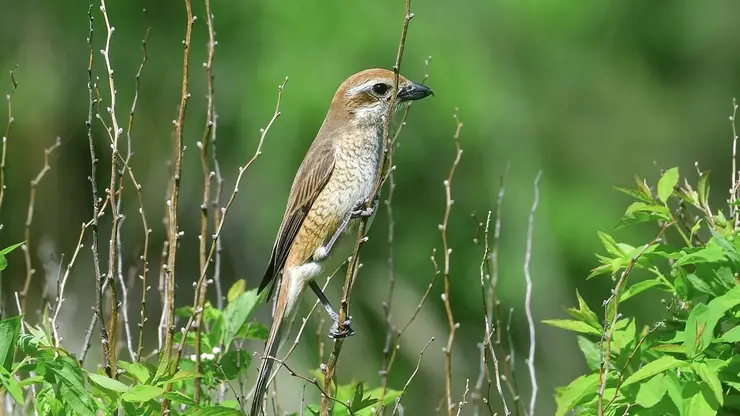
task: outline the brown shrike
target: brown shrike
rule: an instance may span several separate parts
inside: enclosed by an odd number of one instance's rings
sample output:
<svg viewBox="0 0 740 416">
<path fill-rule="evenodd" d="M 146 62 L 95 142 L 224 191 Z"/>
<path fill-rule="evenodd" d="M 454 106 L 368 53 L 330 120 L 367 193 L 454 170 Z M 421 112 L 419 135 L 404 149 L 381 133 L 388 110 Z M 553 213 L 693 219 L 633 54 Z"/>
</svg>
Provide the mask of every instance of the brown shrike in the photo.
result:
<svg viewBox="0 0 740 416">
<path fill-rule="evenodd" d="M 308 285 L 316 295 L 334 322 L 329 335 L 334 338 L 352 335 L 348 319 L 339 331 L 338 315 L 314 279 L 325 270 L 332 270 L 351 254 L 353 238 L 343 238 L 354 233 L 362 217 L 373 218 L 377 207 L 377 198 L 372 208 L 364 209 L 374 189 L 381 153 L 382 142 L 395 79 L 394 72 L 383 69 L 368 69 L 351 76 L 340 85 L 333 98 L 324 121 L 297 172 L 291 188 L 284 216 L 279 228 L 267 269 L 259 287 L 260 293 L 269 285 L 268 300 L 277 286 L 277 292 L 273 312 L 273 322 L 267 339 L 251 408 L 251 416 L 258 416 L 273 362 L 278 351 L 286 323 L 292 321 L 300 296 Z M 429 88 L 399 76 L 397 98 L 394 111 L 414 100 L 422 99 L 433 93 Z"/>
</svg>

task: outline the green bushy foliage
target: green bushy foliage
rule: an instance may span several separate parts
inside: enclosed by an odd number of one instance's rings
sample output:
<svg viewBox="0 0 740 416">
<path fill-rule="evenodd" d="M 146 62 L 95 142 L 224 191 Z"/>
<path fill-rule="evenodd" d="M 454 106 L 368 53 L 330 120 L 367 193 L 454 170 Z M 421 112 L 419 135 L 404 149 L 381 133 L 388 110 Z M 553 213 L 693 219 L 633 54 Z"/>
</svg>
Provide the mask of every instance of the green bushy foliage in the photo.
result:
<svg viewBox="0 0 740 416">
<path fill-rule="evenodd" d="M 727 214 L 709 207 L 709 173 L 701 171 L 694 186 L 680 176 L 677 167 L 665 171 L 655 187 L 650 187 L 646 181 L 637 177 L 634 189 L 617 188 L 635 199 L 616 226 L 616 234 L 624 227 L 653 226 L 658 234 L 654 240 L 635 246 L 606 233 L 598 233 L 606 253 L 597 256 L 600 263 L 588 277 L 611 276 L 615 284 L 600 313 L 594 312 L 577 293 L 578 306 L 565 309 L 572 319 L 545 320 L 547 324 L 575 332 L 589 371 L 556 391 L 557 415 L 703 416 L 740 414 L 740 325 L 740 286 L 737 281 L 740 270 L 740 238 L 737 207 L 739 201 L 730 199 Z M 664 303 L 664 317 L 657 322 L 641 322 L 620 312 L 620 306 L 639 294 Z"/>
<path fill-rule="evenodd" d="M 94 372 L 83 368 L 75 356 L 54 342 L 54 335 L 47 315 L 39 326 L 31 326 L 22 321 L 22 315 L 0 321 L 0 394 L 9 393 L 18 406 L 25 407 L 32 415 L 34 409 L 44 415 L 88 415 L 95 414 L 116 415 L 121 408 L 126 415 L 151 415 L 160 413 L 160 401 L 165 398 L 171 401 L 170 415 L 204 416 L 213 415 L 243 415 L 244 400 L 214 400 L 224 382 L 231 397 L 239 397 L 240 386 L 248 381 L 247 372 L 253 364 L 253 352 L 238 347 L 247 339 L 265 341 L 269 328 L 251 319 L 255 308 L 265 299 L 255 289 L 246 290 L 244 280 L 240 280 L 228 291 L 226 308 L 219 310 L 207 303 L 203 316 L 205 329 L 201 341 L 201 363 L 199 372 L 194 371 L 194 356 L 184 354 L 177 367 L 173 369 L 174 357 L 161 357 L 157 360 L 142 360 L 138 362 L 118 361 L 116 378 L 110 378 L 100 369 Z M 345 406 L 335 405 L 332 415 L 370 415 L 372 406 L 379 404 L 380 396 L 386 405 L 397 399 L 401 393 L 390 389 L 383 395 L 380 388 L 365 391 L 364 383 L 354 381 L 338 387 L 336 396 Z M 205 392 L 200 403 L 194 401 L 195 378 L 200 378 L 200 388 Z M 192 331 L 186 334 L 185 345 L 188 350 L 194 350 L 196 338 Z M 187 319 L 192 315 L 192 307 L 183 307 L 176 311 L 177 315 Z M 18 245 L 0 251 L 0 271 L 6 267 L 5 255 Z M 317 415 L 318 406 L 308 404 L 305 409 Z M 183 336 L 179 332 L 175 340 L 179 346 Z M 322 374 L 318 370 L 314 372 L 320 380 Z"/>
</svg>

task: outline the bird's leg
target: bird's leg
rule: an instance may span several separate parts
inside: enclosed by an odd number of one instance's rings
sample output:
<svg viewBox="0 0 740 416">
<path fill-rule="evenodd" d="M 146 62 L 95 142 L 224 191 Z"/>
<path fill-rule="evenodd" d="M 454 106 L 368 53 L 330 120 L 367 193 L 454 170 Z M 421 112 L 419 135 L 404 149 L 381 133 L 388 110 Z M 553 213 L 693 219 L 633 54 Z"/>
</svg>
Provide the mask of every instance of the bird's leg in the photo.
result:
<svg viewBox="0 0 740 416">
<path fill-rule="evenodd" d="M 314 261 L 318 261 L 322 260 L 328 256 L 333 246 L 349 224 L 352 219 L 371 216 L 376 210 L 380 200 L 376 198 L 371 208 L 364 209 L 365 201 L 359 201 L 350 212 L 342 221 L 337 229 L 327 244 L 318 248 L 314 253 L 313 256 Z"/>
<path fill-rule="evenodd" d="M 364 208 L 366 201 L 359 201 L 355 206 L 351 212 L 350 210 L 350 217 L 352 218 L 371 217 L 376 210 L 379 204 L 379 198 L 380 197 L 376 196 L 373 202 L 372 207 Z"/>
<path fill-rule="evenodd" d="M 308 285 L 316 295 L 323 306 L 334 323 L 330 329 L 329 334 L 330 338 L 342 338 L 354 335 L 354 332 L 350 325 L 350 317 L 347 317 L 342 326 L 343 330 L 339 331 L 339 315 L 333 307 L 321 289 L 315 281 L 311 280 Z"/>
</svg>

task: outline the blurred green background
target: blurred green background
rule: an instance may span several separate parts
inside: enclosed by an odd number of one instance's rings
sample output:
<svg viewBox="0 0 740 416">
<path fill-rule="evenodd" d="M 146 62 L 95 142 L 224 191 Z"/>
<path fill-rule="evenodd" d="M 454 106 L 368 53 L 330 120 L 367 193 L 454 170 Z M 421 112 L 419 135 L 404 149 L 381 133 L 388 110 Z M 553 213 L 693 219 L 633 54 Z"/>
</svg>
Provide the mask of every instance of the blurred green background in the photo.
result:
<svg viewBox="0 0 740 416">
<path fill-rule="evenodd" d="M 523 360 L 530 343 L 523 307 L 524 287 L 523 267 L 527 222 L 537 170 L 543 169 L 541 204 L 536 216 L 532 262 L 534 315 L 537 320 L 563 316 L 562 306 L 574 304 L 577 287 L 593 308 L 599 308 L 611 285 L 607 279 L 585 282 L 599 247 L 596 230 L 610 231 L 629 201 L 611 186 L 630 186 L 635 172 L 654 180 L 660 167 L 680 166 L 684 174 L 694 171 L 693 162 L 713 171 L 714 196 L 721 202 L 729 186 L 731 154 L 731 103 L 740 86 L 740 31 L 737 24 L 740 3 L 726 0 L 648 2 L 637 0 L 473 0 L 462 2 L 416 1 L 401 73 L 415 81 L 423 78 L 425 58 L 432 56 L 429 82 L 436 96 L 414 105 L 397 153 L 397 192 L 394 199 L 397 281 L 392 320 L 400 326 L 408 320 L 433 274 L 430 254 L 442 246 L 438 229 L 444 210 L 443 180 L 454 157 L 454 109 L 459 106 L 464 155 L 453 184 L 454 207 L 449 232 L 452 248 L 452 306 L 459 325 L 454 350 L 454 392 L 459 401 L 468 378 L 475 383 L 483 328 L 478 269 L 482 248 L 473 244 L 476 229 L 471 212 L 481 218 L 494 207 L 501 175 L 509 165 L 503 209 L 499 290 L 503 311 L 515 307 L 512 328 L 521 396 L 528 402 L 530 389 Z M 336 87 L 346 76 L 368 67 L 392 67 L 403 16 L 403 1 L 358 2 L 305 0 L 300 2 L 212 0 L 218 44 L 215 65 L 220 160 L 227 191 L 232 189 L 238 167 L 254 153 L 260 130 L 272 116 L 279 82 L 290 76 L 281 107 L 282 115 L 266 138 L 262 156 L 247 174 L 224 231 L 223 285 L 242 277 L 256 287 L 267 260 L 295 171 L 320 124 Z M 52 169 L 39 185 L 31 241 L 35 272 L 31 304 L 38 309 L 42 292 L 51 290 L 63 253 L 65 265 L 76 244 L 80 224 L 90 218 L 89 153 L 86 132 L 87 3 L 83 1 L 0 0 L 0 91 L 10 91 L 9 70 L 14 69 L 20 86 L 12 100 L 14 123 L 8 138 L 7 185 L 0 237 L 3 246 L 22 240 L 31 180 L 43 166 L 43 150 L 61 136 L 62 146 L 51 158 Z M 185 15 L 182 1 L 110 1 L 107 8 L 115 30 L 110 49 L 116 79 L 119 121 L 125 126 L 134 90 L 134 76 L 141 60 L 141 40 L 148 23 L 151 28 L 134 128 L 132 165 L 142 185 L 152 236 L 149 254 L 154 289 L 164 233 L 162 224 L 173 128 L 178 102 Z M 385 331 L 381 306 L 387 290 L 387 215 L 381 210 L 362 256 L 364 266 L 355 285 L 352 314 L 357 335 L 347 342 L 340 363 L 339 382 L 357 378 L 377 386 Z M 195 24 L 192 49 L 191 94 L 185 129 L 186 150 L 181 207 L 182 246 L 179 258 L 179 305 L 192 302 L 191 285 L 197 276 L 197 240 L 202 183 L 196 141 L 201 139 L 205 117 L 205 61 L 207 36 L 203 2 L 194 0 Z M 390 386 L 401 388 L 413 369 L 422 346 L 435 337 L 404 402 L 407 415 L 431 414 L 444 393 L 443 345 L 447 332 L 439 282 L 403 342 Z M 554 413 L 553 388 L 567 383 L 586 369 L 573 335 L 538 324 L 535 364 L 539 383 L 538 414 Z M 69 350 L 79 352 L 94 296 L 89 237 L 68 286 L 61 330 Z M 138 205 L 128 183 L 124 201 L 124 269 L 136 267 L 142 241 Z M 10 255 L 11 266 L 1 280 L 6 303 L 22 286 L 25 273 L 21 251 Z M 304 374 L 318 365 L 316 336 L 306 336 L 291 360 Z M 286 375 L 280 378 L 284 408 L 297 411 L 302 383 Z M 99 123 L 95 123 L 101 190 L 107 180 L 109 146 Z M 105 81 L 100 52 L 104 39 L 102 18 L 95 4 L 95 73 Z M 635 299 L 624 311 L 642 313 L 647 322 L 660 305 L 647 295 Z M 151 305 L 149 348 L 154 346 L 159 303 L 152 292 Z M 650 228 L 619 233 L 635 245 L 655 235 Z M 334 281 L 327 295 L 339 300 L 342 283 Z M 259 319 L 269 323 L 269 307 L 261 307 Z M 107 85 L 99 89 L 107 103 Z M 0 132 L 8 121 L 0 115 Z"/>
</svg>

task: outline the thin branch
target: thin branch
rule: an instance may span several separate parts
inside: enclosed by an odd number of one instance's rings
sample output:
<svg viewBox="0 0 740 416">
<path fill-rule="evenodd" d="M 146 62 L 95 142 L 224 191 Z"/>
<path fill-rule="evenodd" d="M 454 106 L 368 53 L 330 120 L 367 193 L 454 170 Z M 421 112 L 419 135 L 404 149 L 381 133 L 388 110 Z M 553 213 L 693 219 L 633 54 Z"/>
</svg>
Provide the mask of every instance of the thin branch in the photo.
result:
<svg viewBox="0 0 740 416">
<path fill-rule="evenodd" d="M 89 30 L 87 40 L 89 55 L 87 73 L 88 111 L 86 125 L 91 161 L 91 170 L 88 179 L 91 185 L 93 216 L 91 221 L 92 233 L 91 251 L 93 256 L 93 260 L 95 279 L 95 298 L 94 313 L 87 331 L 79 359 L 80 365 L 82 365 L 91 345 L 92 333 L 96 322 L 103 319 L 102 312 L 102 296 L 107 287 L 107 283 L 103 281 L 100 264 L 98 231 L 99 219 L 104 210 L 105 204 L 101 207 L 97 184 L 97 160 L 92 130 L 93 107 L 101 105 L 99 101 L 93 98 L 93 90 L 98 88 L 92 76 L 94 60 L 93 38 L 94 28 L 94 18 L 92 13 L 93 5 L 91 1 L 88 10 Z M 103 324 L 101 326 L 101 342 L 103 346 L 108 344 L 107 332 Z"/>
<path fill-rule="evenodd" d="M 0 210 L 1 212 L 4 199 L 6 186 L 5 181 L 5 177 L 7 150 L 7 141 L 10 135 L 11 127 L 14 121 L 12 110 L 12 99 L 18 86 L 18 82 L 16 81 L 14 72 L 10 70 L 10 79 L 12 87 L 10 92 L 6 95 L 7 107 L 7 123 L 5 131 L 2 137 L 2 147 L 0 155 Z M 3 226 L 1 219 L 0 222 L 0 230 L 2 230 Z"/>
<path fill-rule="evenodd" d="M 198 144 L 200 149 L 201 163 L 203 178 L 203 196 L 201 206 L 201 228 L 199 238 L 199 262 L 201 273 L 207 273 L 208 265 L 206 258 L 209 219 L 208 206 L 211 195 L 211 186 L 212 178 L 215 174 L 211 171 L 210 164 L 211 160 L 208 153 L 208 146 L 214 123 L 214 84 L 213 61 L 216 45 L 213 24 L 213 17 L 210 0 L 204 0 L 207 19 L 208 36 L 207 53 L 207 59 L 204 65 L 207 82 L 207 99 L 206 122 L 202 139 Z M 199 372 L 200 367 L 202 314 L 198 314 L 195 327 L 195 347 L 196 351 L 195 372 Z M 207 292 L 207 284 L 201 284 L 197 289 L 197 308 L 201 310 L 205 307 Z M 194 383 L 194 399 L 195 403 L 200 403 L 200 378 L 195 378 Z"/>
<path fill-rule="evenodd" d="M 531 257 L 534 227 L 534 218 L 539 202 L 539 183 L 543 172 L 540 170 L 537 175 L 534 182 L 534 201 L 530 212 L 524 265 L 524 274 L 526 286 L 525 301 L 525 311 L 528 323 L 530 338 L 529 356 L 526 360 L 529 372 L 532 389 L 529 407 L 529 415 L 534 416 L 536 397 L 538 388 L 534 364 L 535 349 L 536 345 L 535 340 L 535 326 L 531 306 L 532 291 L 533 285 L 530 270 Z"/>
<path fill-rule="evenodd" d="M 597 392 L 598 402 L 598 415 L 603 416 L 605 409 L 603 405 L 603 397 L 610 371 L 611 345 L 617 321 L 619 317 L 618 309 L 621 295 L 621 290 L 624 285 L 634 266 L 643 254 L 647 251 L 649 247 L 659 242 L 668 228 L 675 224 L 672 222 L 667 222 L 663 226 L 655 239 L 648 243 L 643 245 L 640 251 L 631 259 L 629 263 L 622 272 L 609 298 L 604 302 L 605 314 L 605 321 L 609 320 L 610 310 L 610 304 L 613 302 L 610 321 L 604 331 L 600 343 L 601 356 L 598 380 L 598 388 Z"/>
<path fill-rule="evenodd" d="M 456 416 L 460 416 L 462 410 L 465 404 L 467 404 L 467 395 L 469 392 L 469 379 L 466 379 L 466 386 L 463 394 L 462 399 L 458 404 L 458 409 L 456 415 Z"/>
<path fill-rule="evenodd" d="M 119 171 L 118 170 L 119 145 L 118 143 L 122 130 L 119 126 L 116 113 L 116 100 L 117 92 L 114 80 L 114 72 L 110 59 L 110 42 L 115 29 L 110 23 L 105 0 L 100 0 L 100 8 L 106 27 L 106 34 L 105 47 L 101 50 L 107 74 L 110 97 L 109 105 L 107 111 L 110 117 L 111 127 L 106 129 L 111 143 L 111 166 L 109 187 L 106 189 L 108 202 L 111 209 L 111 233 L 108 250 L 108 270 L 104 276 L 108 283 L 108 296 L 110 300 L 110 311 L 107 331 L 107 342 L 103 342 L 104 362 L 105 370 L 109 377 L 114 377 L 116 372 L 116 345 L 117 305 L 116 282 L 114 276 L 119 251 L 118 242 L 119 222 L 121 218 L 119 211 L 120 205 L 116 199 L 120 196 L 117 188 Z"/>
<path fill-rule="evenodd" d="M 86 224 L 82 224 L 79 238 L 71 259 L 67 266 L 64 274 L 61 279 L 58 279 L 58 285 L 55 305 L 50 323 L 50 325 L 55 332 L 57 331 L 57 319 L 63 303 L 65 299 L 64 294 L 66 283 L 80 251 L 83 247 L 83 239 L 86 229 Z M 57 335 L 55 338 L 55 345 L 58 349 L 60 346 L 61 340 Z M 61 261 L 60 266 L 61 268 Z"/>
<path fill-rule="evenodd" d="M 20 294 L 22 311 L 26 312 L 28 294 L 33 274 L 36 272 L 32 265 L 31 256 L 31 238 L 30 231 L 33 220 L 37 188 L 38 185 L 51 168 L 49 161 L 49 157 L 61 144 L 60 138 L 57 138 L 54 144 L 44 150 L 44 164 L 41 170 L 30 183 L 30 192 L 25 225 L 25 243 L 21 246 L 24 253 L 26 269 L 26 274 L 22 292 Z"/>
<path fill-rule="evenodd" d="M 411 10 L 411 0 L 406 0 L 404 16 L 396 59 L 393 69 L 395 75 L 393 84 L 392 93 L 388 105 L 388 111 L 386 115 L 381 146 L 381 157 L 376 174 L 376 183 L 366 203 L 366 208 L 370 207 L 378 194 L 383 181 L 383 174 L 385 167 L 389 142 L 390 123 L 397 100 L 399 84 L 400 67 L 402 60 L 409 23 L 414 16 Z M 352 283 L 357 272 L 359 261 L 359 254 L 361 246 L 367 239 L 365 235 L 367 224 L 367 217 L 364 217 L 359 225 L 353 252 L 347 268 L 339 314 L 339 332 L 343 331 L 345 322 L 349 316 L 349 306 Z M 324 381 L 324 390 L 330 391 L 336 369 L 337 362 L 343 345 L 344 340 L 340 338 L 334 341 L 334 347 L 327 363 Z M 321 399 L 320 408 L 320 416 L 329 416 L 331 402 L 328 396 L 324 395 Z"/>
<path fill-rule="evenodd" d="M 422 362 L 423 355 L 429 346 L 434 340 L 436 338 L 432 337 L 424 347 L 419 354 L 419 357 L 415 368 L 405 384 L 399 396 L 395 401 L 395 406 L 393 411 L 392 416 L 395 415 L 399 408 L 401 400 L 402 400 L 410 384 L 418 372 L 420 368 L 421 360 Z"/>
<path fill-rule="evenodd" d="M 732 155 L 732 178 L 730 193 L 730 215 L 735 218 L 734 225 L 736 229 L 740 227 L 740 212 L 737 207 L 733 203 L 740 199 L 739 188 L 740 190 L 740 175 L 737 169 L 737 145 L 738 135 L 736 129 L 735 122 L 738 106 L 735 98 L 733 98 L 733 112 L 730 118 L 732 129 L 733 138 Z"/>
<path fill-rule="evenodd" d="M 175 271 L 177 251 L 179 244 L 180 233 L 178 229 L 178 208 L 183 155 L 184 151 L 183 136 L 186 108 L 190 97 L 189 86 L 189 66 L 192 29 L 195 20 L 193 16 L 191 2 L 190 0 L 184 0 L 186 12 L 186 23 L 185 38 L 183 42 L 182 76 L 181 83 L 181 94 L 177 118 L 174 122 L 175 130 L 173 157 L 174 170 L 172 174 L 171 191 L 167 204 L 167 225 L 169 242 L 166 267 L 165 272 L 167 301 L 165 307 L 165 339 L 163 348 L 164 356 L 169 356 L 173 347 L 175 310 Z M 163 415 L 169 406 L 169 400 L 163 400 L 161 408 Z"/>
<path fill-rule="evenodd" d="M 127 153 L 122 171 L 126 170 L 136 192 L 139 206 L 138 210 L 141 218 L 144 239 L 142 253 L 139 258 L 142 262 L 142 273 L 138 276 L 141 281 L 142 286 L 140 310 L 138 344 L 135 352 L 129 347 L 133 359 L 139 361 L 143 352 L 144 332 L 144 327 L 146 320 L 146 298 L 149 288 L 147 279 L 149 270 L 148 256 L 149 242 L 149 237 L 152 231 L 149 227 L 144 208 L 141 184 L 137 181 L 130 163 L 133 154 L 132 147 L 132 135 L 135 113 L 140 93 L 140 81 L 141 75 L 148 58 L 147 42 L 149 34 L 151 30 L 151 26 L 147 22 L 147 28 L 141 43 L 142 47 L 142 59 L 135 77 L 134 97 L 131 105 L 126 133 L 127 141 Z M 123 306 L 124 320 L 128 321 L 126 301 L 124 299 Z M 130 332 L 126 324 L 127 338 L 130 343 L 131 337 Z M 123 189 L 123 177 L 121 177 L 121 182 L 119 189 Z M 122 288 L 125 292 L 126 289 L 122 281 Z M 146 19 L 146 9 L 142 10 Z M 122 294 L 126 298 L 126 292 Z"/>
<path fill-rule="evenodd" d="M 389 144 L 388 161 L 389 168 L 386 176 L 389 184 L 388 189 L 388 196 L 384 202 L 386 207 L 386 211 L 388 218 L 388 235 L 387 239 L 388 255 L 388 290 L 385 301 L 383 301 L 382 305 L 386 327 L 386 338 L 383 350 L 384 359 L 382 368 L 380 372 L 381 376 L 381 384 L 382 390 L 379 402 L 378 412 L 382 412 L 384 400 L 388 387 L 388 374 L 398 348 L 391 348 L 394 334 L 396 330 L 395 326 L 391 321 L 391 308 L 395 283 L 394 235 L 395 233 L 395 223 L 392 206 L 394 193 L 396 188 L 395 177 L 396 167 L 394 163 L 395 153 L 399 145 L 398 139 L 403 128 L 406 124 L 411 105 L 408 105 L 404 111 L 401 122 Z M 424 78 L 420 83 L 425 84 L 428 79 L 428 69 L 431 58 L 431 56 L 425 60 Z"/>
<path fill-rule="evenodd" d="M 226 216 L 238 193 L 240 184 L 244 174 L 262 153 L 262 148 L 265 138 L 273 124 L 281 114 L 280 109 L 280 105 L 284 88 L 288 81 L 287 76 L 282 84 L 278 86 L 278 96 L 275 110 L 271 119 L 265 128 L 260 129 L 260 137 L 256 151 L 248 162 L 244 166 L 240 166 L 234 189 L 226 205 L 221 208 L 221 220 L 212 236 L 212 241 L 208 255 L 206 258 L 206 265 L 212 261 L 216 248 L 216 244 L 222 233 Z M 193 327 L 198 315 L 202 314 L 203 310 L 198 307 L 198 293 L 197 290 L 193 305 L 193 311 L 182 331 L 182 336 L 181 341 L 178 347 L 178 353 L 175 357 L 175 361 L 174 366 L 176 367 L 184 349 L 189 330 Z M 196 286 L 205 285 L 206 269 L 202 269 Z"/>
<path fill-rule="evenodd" d="M 452 416 L 453 412 L 452 391 L 452 349 L 456 330 L 459 324 L 454 321 L 450 300 L 450 255 L 452 250 L 449 246 L 447 232 L 450 214 L 453 203 L 451 186 L 454 175 L 462 155 L 462 150 L 459 143 L 459 136 L 463 123 L 459 120 L 457 108 L 453 116 L 456 123 L 456 129 L 453 138 L 455 144 L 456 150 L 455 158 L 446 180 L 443 182 L 445 190 L 445 210 L 442 223 L 439 226 L 442 241 L 444 265 L 443 268 L 444 291 L 442 298 L 449 327 L 449 334 L 446 346 L 443 350 L 445 355 L 445 392 L 447 404 L 447 410 L 448 416 Z"/>
</svg>

